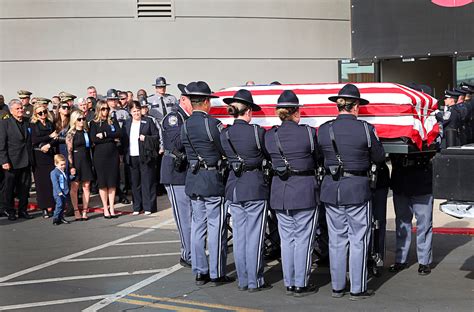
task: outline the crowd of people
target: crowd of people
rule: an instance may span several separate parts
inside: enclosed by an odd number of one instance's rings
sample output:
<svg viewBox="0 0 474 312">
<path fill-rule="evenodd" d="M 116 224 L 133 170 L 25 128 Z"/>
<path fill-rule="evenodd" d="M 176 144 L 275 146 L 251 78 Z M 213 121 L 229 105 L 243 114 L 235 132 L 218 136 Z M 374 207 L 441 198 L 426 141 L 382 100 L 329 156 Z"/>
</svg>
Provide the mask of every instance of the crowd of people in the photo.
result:
<svg viewBox="0 0 474 312">
<path fill-rule="evenodd" d="M 396 259 L 389 271 L 397 272 L 407 267 L 413 215 L 417 220 L 417 255 L 420 275 L 430 274 L 432 257 L 432 214 L 433 206 L 431 162 L 434 153 L 391 154 L 392 178 L 385 162 L 385 152 L 373 125 L 357 119 L 360 106 L 368 104 L 355 85 L 348 84 L 328 100 L 335 102 L 340 115 L 316 129 L 300 123 L 300 103 L 297 95 L 289 89 L 281 93 L 275 108 L 282 125 L 267 130 L 251 123 L 253 112 L 261 110 L 248 90 L 242 89 L 223 100 L 235 123 L 226 127 L 217 119 L 209 115 L 211 98 L 216 97 L 206 82 L 200 81 L 177 85 L 181 93 L 179 100 L 166 92 L 166 78 L 158 77 L 155 83 L 156 94 L 148 97 L 144 89 L 138 90 L 136 101 L 130 91 L 108 90 L 105 99 L 99 98 L 94 87 L 88 87 L 88 97 L 79 99 L 74 106 L 75 95 L 63 92 L 50 99 L 37 97 L 32 101 L 30 91 L 18 90 L 19 99 L 0 104 L 3 115 L 0 122 L 0 211 L 13 221 L 17 218 L 13 199 L 18 197 L 18 217 L 30 219 L 27 209 L 32 173 L 36 184 L 37 201 L 45 219 L 52 216 L 54 225 L 69 223 L 64 217 L 64 207 L 71 207 L 76 221 L 87 221 L 91 187 L 96 184 L 102 202 L 104 218 L 116 218 L 115 197 L 125 203 L 128 188 L 132 191 L 133 215 L 144 214 L 149 215 L 156 211 L 156 195 L 163 191 L 158 185 L 163 184 L 170 200 L 181 241 L 181 265 L 191 268 L 197 285 L 212 284 L 216 286 L 235 281 L 226 275 L 228 226 L 228 211 L 232 217 L 233 249 L 240 291 L 256 292 L 272 288 L 264 279 L 263 250 L 269 216 L 273 216 L 281 257 L 286 294 L 299 297 L 312 293 L 315 289 L 309 280 L 316 234 L 323 223 L 327 224 L 330 269 L 334 299 L 346 295 L 346 263 L 349 263 L 351 300 L 366 299 L 374 294 L 367 287 L 368 264 L 374 259 L 368 249 L 376 249 L 380 260 L 385 258 L 385 220 L 388 188 L 392 187 L 396 218 Z M 447 134 L 456 117 L 451 99 L 463 97 L 463 116 L 467 121 L 466 95 L 474 93 L 474 86 L 463 85 L 460 91 L 446 92 L 447 109 L 437 115 Z M 371 239 L 372 215 L 378 222 L 379 234 Z M 77 197 L 82 186 L 82 206 Z"/>
</svg>

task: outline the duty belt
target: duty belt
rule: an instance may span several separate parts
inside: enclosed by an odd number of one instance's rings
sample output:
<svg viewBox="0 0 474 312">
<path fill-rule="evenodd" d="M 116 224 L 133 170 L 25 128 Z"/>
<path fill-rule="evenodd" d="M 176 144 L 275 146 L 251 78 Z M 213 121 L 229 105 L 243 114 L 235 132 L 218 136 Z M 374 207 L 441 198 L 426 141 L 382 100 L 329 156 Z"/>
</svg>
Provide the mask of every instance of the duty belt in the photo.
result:
<svg viewBox="0 0 474 312">
<path fill-rule="evenodd" d="M 262 165 L 244 165 L 243 170 L 243 172 L 258 171 L 262 171 Z M 230 169 L 232 166 L 232 164 L 230 164 Z"/>
<path fill-rule="evenodd" d="M 209 170 L 217 170 L 220 169 L 216 166 L 205 166 L 204 164 L 200 164 L 200 169 Z"/>
<path fill-rule="evenodd" d="M 311 169 L 309 170 L 289 170 L 290 174 L 290 176 L 316 176 L 316 171 L 315 169 Z"/>
<path fill-rule="evenodd" d="M 175 156 L 171 151 L 167 150 L 164 150 L 164 155 L 169 156 L 173 158 L 176 158 L 176 154 Z"/>
<path fill-rule="evenodd" d="M 345 177 L 353 177 L 355 176 L 368 177 L 368 171 L 344 171 L 342 176 Z M 326 175 L 331 175 L 330 171 L 327 168 L 326 171 Z"/>
</svg>

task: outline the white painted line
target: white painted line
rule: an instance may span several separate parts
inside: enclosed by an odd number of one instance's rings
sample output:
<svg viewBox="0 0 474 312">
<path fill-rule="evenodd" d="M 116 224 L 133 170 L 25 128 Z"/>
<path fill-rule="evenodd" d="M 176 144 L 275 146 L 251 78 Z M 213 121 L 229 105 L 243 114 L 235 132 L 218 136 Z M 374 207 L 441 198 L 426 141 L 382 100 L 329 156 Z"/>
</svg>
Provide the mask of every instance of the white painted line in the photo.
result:
<svg viewBox="0 0 474 312">
<path fill-rule="evenodd" d="M 135 245 L 139 245 L 156 244 L 161 244 L 176 243 L 180 243 L 180 240 L 171 240 L 167 241 L 150 241 L 138 242 L 120 243 L 115 245 L 118 246 L 122 246 Z"/>
<path fill-rule="evenodd" d="M 22 276 L 26 274 L 40 270 L 47 267 L 52 266 L 58 263 L 66 261 L 92 252 L 109 247 L 114 245 L 146 234 L 152 232 L 157 229 L 161 227 L 165 226 L 175 221 L 172 217 L 171 219 L 167 220 L 140 232 L 136 234 L 131 235 L 91 248 L 72 254 L 38 265 L 32 267 L 0 278 L 0 283 Z"/>
<path fill-rule="evenodd" d="M 140 289 L 161 279 L 162 278 L 175 272 L 182 268 L 181 264 L 177 264 L 171 267 L 160 273 L 154 275 L 142 281 L 120 291 L 114 294 L 113 296 L 104 298 L 99 302 L 81 311 L 90 312 L 97 311 L 111 304 L 117 300 L 122 298 L 128 295 L 133 292 L 135 292 Z"/>
<path fill-rule="evenodd" d="M 101 257 L 89 258 L 82 258 L 66 260 L 65 262 L 75 262 L 94 261 L 115 260 L 120 259 L 141 258 L 151 257 L 170 256 L 180 255 L 182 253 L 178 252 L 174 252 L 176 253 L 171 253 L 151 254 L 134 255 L 120 256 Z"/>
<path fill-rule="evenodd" d="M 145 270 L 129 272 L 124 272 L 110 273 L 89 275 L 73 276 L 62 277 L 45 279 L 31 280 L 20 281 L 0 283 L 0 287 L 10 286 L 14 286 L 32 284 L 67 281 L 88 279 L 101 278 L 113 277 L 122 276 L 127 276 L 147 274 L 153 274 L 162 272 L 165 269 L 153 269 L 151 270 Z"/>
<path fill-rule="evenodd" d="M 49 301 L 37 302 L 22 304 L 2 306 L 0 306 L 0 311 L 17 309 L 21 309 L 34 308 L 38 307 L 54 305 L 67 304 L 79 302 L 89 301 L 105 299 L 114 296 L 112 295 L 97 295 L 99 296 L 82 297 L 66 299 Z"/>
</svg>

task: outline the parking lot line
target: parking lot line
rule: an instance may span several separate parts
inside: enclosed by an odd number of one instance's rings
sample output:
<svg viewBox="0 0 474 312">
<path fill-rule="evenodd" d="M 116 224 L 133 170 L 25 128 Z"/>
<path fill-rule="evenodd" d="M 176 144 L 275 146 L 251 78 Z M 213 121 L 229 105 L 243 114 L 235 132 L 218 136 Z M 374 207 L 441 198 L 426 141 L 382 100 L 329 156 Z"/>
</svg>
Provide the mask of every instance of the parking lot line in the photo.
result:
<svg viewBox="0 0 474 312">
<path fill-rule="evenodd" d="M 120 243 L 115 245 L 117 246 L 121 246 L 138 245 L 157 244 L 161 244 L 176 243 L 180 243 L 180 240 L 170 240 L 168 241 L 152 241 L 138 242 Z"/>
<path fill-rule="evenodd" d="M 152 302 L 138 300 L 125 298 L 122 298 L 116 301 L 120 302 L 133 305 L 144 306 L 152 308 L 154 308 L 167 311 L 192 312 L 205 312 L 206 310 L 191 308 L 176 306 L 171 305 Z"/>
<path fill-rule="evenodd" d="M 219 304 L 211 303 L 200 302 L 191 300 L 184 300 L 172 298 L 161 297 L 157 297 L 149 295 L 142 295 L 132 293 L 127 296 L 142 300 L 139 302 L 147 302 L 158 303 L 163 304 L 163 303 L 183 305 L 190 308 L 195 308 L 200 307 L 207 311 L 212 310 L 214 311 L 219 310 L 229 311 L 252 312 L 259 312 L 263 310 L 261 310 L 231 306 Z M 183 306 L 174 305 L 174 307 L 178 308 Z"/>
<path fill-rule="evenodd" d="M 120 256 L 101 257 L 87 258 L 82 258 L 65 260 L 64 262 L 76 262 L 95 261 L 113 260 L 120 259 L 141 258 L 151 257 L 170 256 L 174 256 L 182 254 L 179 252 L 173 252 L 175 253 L 171 253 L 151 254 L 134 255 Z"/>
<path fill-rule="evenodd" d="M 148 274 L 154 274 L 162 272 L 165 269 L 152 269 L 150 270 L 142 270 L 130 272 L 123 272 L 109 273 L 89 275 L 72 276 L 53 278 L 33 280 L 18 281 L 12 282 L 8 282 L 0 283 L 0 287 L 13 286 L 44 283 L 56 282 L 77 280 L 112 277 L 125 276 L 139 275 Z"/>
<path fill-rule="evenodd" d="M 177 264 L 165 270 L 164 271 L 149 277 L 148 278 L 126 288 L 120 291 L 115 293 L 112 297 L 108 297 L 103 299 L 97 303 L 83 310 L 85 312 L 90 312 L 97 311 L 126 296 L 132 293 L 169 275 L 177 271 L 183 267 L 179 264 Z"/>
<path fill-rule="evenodd" d="M 19 309 L 23 309 L 40 307 L 54 305 L 67 304 L 79 302 L 98 300 L 110 297 L 111 295 L 98 295 L 96 296 L 82 297 L 67 299 L 47 301 L 21 304 L 2 306 L 0 306 L 0 311 Z"/>
<path fill-rule="evenodd" d="M 0 283 L 10 280 L 29 273 L 37 271 L 74 258 L 99 250 L 112 246 L 118 243 L 121 243 L 134 238 L 147 234 L 156 230 L 157 229 L 172 223 L 175 220 L 172 218 L 167 220 L 149 228 L 138 233 L 127 236 L 104 244 L 87 249 L 53 260 L 13 273 L 0 278 Z"/>
</svg>

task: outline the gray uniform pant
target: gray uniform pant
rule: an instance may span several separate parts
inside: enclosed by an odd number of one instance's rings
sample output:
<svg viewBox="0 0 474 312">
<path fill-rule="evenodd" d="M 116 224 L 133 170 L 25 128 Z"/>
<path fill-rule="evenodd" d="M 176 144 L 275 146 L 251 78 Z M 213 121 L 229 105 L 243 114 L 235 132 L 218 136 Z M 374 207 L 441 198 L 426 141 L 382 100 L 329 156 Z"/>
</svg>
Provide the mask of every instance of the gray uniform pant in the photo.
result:
<svg viewBox="0 0 474 312">
<path fill-rule="evenodd" d="M 358 205 L 336 206 L 325 203 L 329 238 L 330 271 L 331 275 L 332 289 L 338 291 L 345 289 L 346 285 L 346 275 L 347 253 L 349 246 L 349 272 L 351 287 L 350 292 L 354 294 L 360 293 L 367 290 L 367 260 L 371 229 L 371 208 L 369 202 Z"/>
<path fill-rule="evenodd" d="M 210 274 L 211 279 L 218 278 L 225 275 L 226 271 L 227 243 L 227 233 L 226 224 L 227 206 L 224 201 L 224 197 L 215 196 L 213 197 L 200 197 L 191 200 L 192 206 L 191 241 L 191 252 L 192 270 L 193 274 Z M 207 236 L 207 245 L 209 253 L 209 264 L 206 255 L 206 234 Z"/>
<path fill-rule="evenodd" d="M 185 193 L 185 185 L 165 185 L 166 190 L 173 209 L 173 213 L 175 220 L 179 233 L 181 244 L 181 258 L 191 263 L 191 224 L 192 212 L 191 199 Z"/>
<path fill-rule="evenodd" d="M 278 222 L 278 227 L 281 240 L 281 253 L 284 283 L 286 287 L 294 286 L 299 287 L 307 287 L 308 281 L 311 271 L 313 243 L 317 221 L 317 207 L 312 209 L 292 210 L 276 210 Z"/>
<path fill-rule="evenodd" d="M 432 262 L 432 227 L 433 205 L 433 194 L 413 196 L 408 196 L 393 193 L 393 199 L 396 217 L 396 263 L 406 263 L 411 243 L 411 235 L 413 214 L 415 214 L 417 231 L 417 256 L 419 264 L 427 265 Z"/>
<path fill-rule="evenodd" d="M 267 209 L 267 200 L 256 200 L 237 203 L 228 202 L 228 204 L 233 221 L 233 249 L 238 281 L 240 287 L 257 288 L 264 285 L 263 270 L 264 270 L 263 259 L 263 247 L 265 236 Z"/>
</svg>

